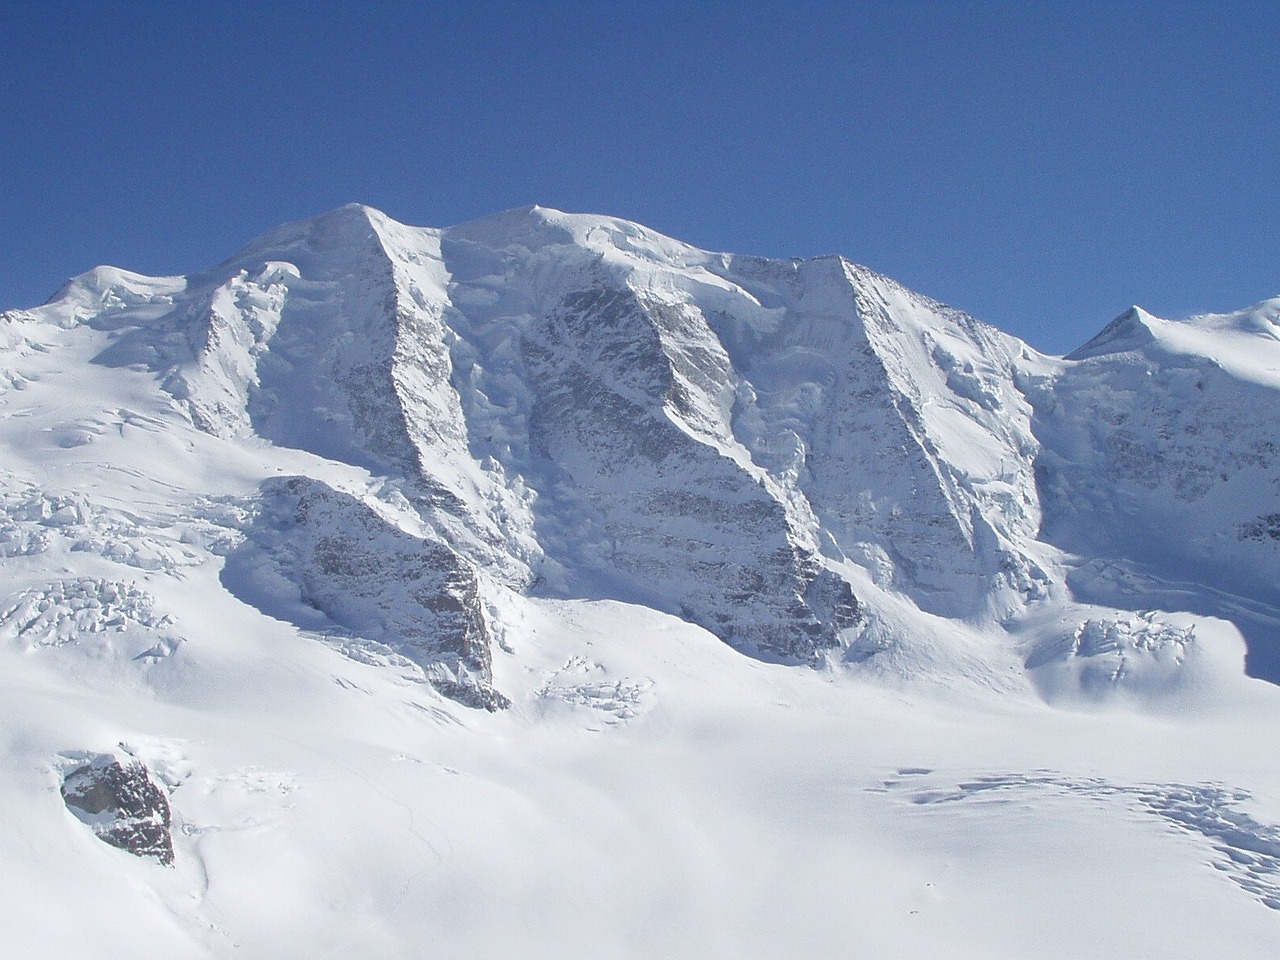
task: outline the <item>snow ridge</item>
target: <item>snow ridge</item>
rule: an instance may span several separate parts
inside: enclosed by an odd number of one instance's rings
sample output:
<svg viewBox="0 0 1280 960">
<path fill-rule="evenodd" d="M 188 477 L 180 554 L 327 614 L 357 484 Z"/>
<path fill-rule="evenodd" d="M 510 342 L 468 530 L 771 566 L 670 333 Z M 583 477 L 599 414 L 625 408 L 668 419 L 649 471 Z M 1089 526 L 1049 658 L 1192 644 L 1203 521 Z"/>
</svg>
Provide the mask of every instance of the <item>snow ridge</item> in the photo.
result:
<svg viewBox="0 0 1280 960">
<path fill-rule="evenodd" d="M 1206 585 L 1275 605 L 1276 552 L 1269 519 L 1280 514 L 1269 453 L 1280 441 L 1264 423 L 1252 432 L 1229 429 L 1240 397 L 1261 405 L 1267 377 L 1241 375 L 1238 339 L 1275 341 L 1277 300 L 1244 312 L 1170 324 L 1134 307 L 1065 361 L 1041 356 L 1011 337 L 839 257 L 786 262 L 703 252 L 622 220 L 527 207 L 447 229 L 407 227 L 368 207 L 354 205 L 271 231 L 219 266 L 192 278 L 148 278 L 104 267 L 71 281 L 48 305 L 10 318 L 12 331 L 43 323 L 97 334 L 93 363 L 114 370 L 145 370 L 198 431 L 234 445 L 264 443 L 348 470 L 345 488 L 315 474 L 307 495 L 350 504 L 325 522 L 388 525 L 438 555 L 476 607 L 466 641 L 442 640 L 435 652 L 462 659 L 474 697 L 496 704 L 478 579 L 508 593 L 627 600 L 679 615 L 753 655 L 805 663 L 866 662 L 882 644 L 888 597 L 905 599 L 909 613 L 890 643 L 910 673 L 909 636 L 934 633 L 931 616 L 1009 632 L 1008 655 L 1025 645 L 1019 625 L 1042 622 L 1041 607 L 1070 599 L 1071 553 L 1161 560 L 1156 577 L 1204 567 Z M 333 616 L 324 570 L 315 558 L 276 565 L 320 611 Z M 13 553 L 36 548 L 40 533 L 6 532 Z M 1038 650 L 1072 650 L 1069 632 L 1038 640 Z M 266 509 L 246 532 L 249 542 L 266 543 Z M 282 491 L 271 482 L 250 497 L 269 502 Z M 963 674 L 969 654 L 955 646 L 952 668 Z M 469 684 L 449 666 L 440 685 Z M 936 672 L 937 646 L 918 661 Z"/>
<path fill-rule="evenodd" d="M 271 231 L 224 262 L 192 277 L 151 278 L 104 266 L 73 280 L 46 305 L 0 315 L 0 799 L 24 826 L 0 835 L 6 946 L 21 956 L 532 956 L 709 957 L 953 955 L 959 957 L 1273 955 L 1280 890 L 1280 769 L 1270 745 L 1280 703 L 1280 436 L 1274 419 L 1280 303 L 1172 322 L 1134 308 L 1070 357 L 1055 358 L 841 257 L 780 261 L 702 251 L 623 220 L 527 207 L 444 229 L 412 227 L 357 204 Z"/>
</svg>

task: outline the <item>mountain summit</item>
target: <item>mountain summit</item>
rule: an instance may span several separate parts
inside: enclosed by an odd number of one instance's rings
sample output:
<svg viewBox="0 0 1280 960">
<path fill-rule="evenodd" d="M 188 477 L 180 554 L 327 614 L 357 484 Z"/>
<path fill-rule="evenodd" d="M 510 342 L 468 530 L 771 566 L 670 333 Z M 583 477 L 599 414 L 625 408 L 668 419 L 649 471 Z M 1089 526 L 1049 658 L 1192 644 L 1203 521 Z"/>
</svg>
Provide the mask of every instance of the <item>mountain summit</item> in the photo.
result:
<svg viewBox="0 0 1280 960">
<path fill-rule="evenodd" d="M 439 691 L 490 710 L 508 702 L 492 679 L 508 598 L 527 596 L 622 600 L 679 616 L 752 656 L 810 665 L 841 663 L 905 678 L 939 673 L 1015 689 L 1023 676 L 1060 692 L 1063 671 L 1140 685 L 1154 671 L 1162 688 L 1201 668 L 1190 640 L 1173 670 L 1155 647 L 1084 652 L 1071 637 L 1089 619 L 1123 622 L 1122 608 L 1176 588 L 1199 613 L 1244 608 L 1259 673 L 1276 665 L 1276 636 L 1261 626 L 1280 599 L 1276 430 L 1265 418 L 1238 419 L 1274 399 L 1277 300 L 1240 314 L 1172 323 L 1133 308 L 1065 361 L 1040 355 L 1020 341 L 840 257 L 788 262 L 704 252 L 623 220 L 525 207 L 447 229 L 413 228 L 358 204 L 271 231 L 216 268 L 188 278 L 149 278 L 104 266 L 73 280 L 44 307 L 4 315 L 12 390 L 46 378 L 25 373 L 26 358 L 81 357 L 97 382 L 148 394 L 149 429 L 187 449 L 188 477 L 231 450 L 245 465 L 228 489 L 185 482 L 165 506 L 174 513 L 229 524 L 221 580 L 226 590 L 271 617 L 383 645 L 416 663 Z M 50 490 L 47 477 L 25 476 L 49 495 L 96 500 L 93 489 Z M 103 425 L 102 402 L 85 392 L 78 419 Z M 82 460 L 99 430 L 80 428 L 66 441 Z M 1065 633 L 1042 634 L 1047 609 L 1067 612 Z M 12 537 L 39 539 L 11 513 Z M 82 536 L 92 537 L 98 507 L 88 504 Z M 1080 601 L 1113 604 L 1117 611 L 1076 610 Z"/>
<path fill-rule="evenodd" d="M 105 266 L 73 279 L 46 305 L 0 314 L 0 803 L 23 828 L 0 834 L 0 896 L 9 951 L 25 957 L 563 956 L 654 957 L 1185 955 L 1272 956 L 1280 907 L 1280 767 L 1271 748 L 1280 702 L 1280 546 L 1280 300 L 1235 313 L 1168 322 L 1134 307 L 1070 357 L 1056 358 L 841 257 L 780 261 L 702 251 L 623 220 L 527 207 L 441 230 L 408 226 L 354 204 L 268 233 L 219 265 L 189 277 L 149 277 Z"/>
</svg>

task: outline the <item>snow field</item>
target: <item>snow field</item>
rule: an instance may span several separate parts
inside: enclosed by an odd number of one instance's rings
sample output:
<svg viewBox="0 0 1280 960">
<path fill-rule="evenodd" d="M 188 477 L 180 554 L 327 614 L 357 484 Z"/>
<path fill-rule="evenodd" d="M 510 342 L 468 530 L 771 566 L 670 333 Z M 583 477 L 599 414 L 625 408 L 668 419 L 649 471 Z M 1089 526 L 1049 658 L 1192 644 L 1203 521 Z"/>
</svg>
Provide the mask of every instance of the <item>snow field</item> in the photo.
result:
<svg viewBox="0 0 1280 960">
<path fill-rule="evenodd" d="M 0 320 L 0 797 L 21 828 L 0 835 L 0 912 L 8 951 L 22 957 L 672 956 L 1271 957 L 1280 920 L 1280 768 L 1272 736 L 1280 703 L 1261 675 L 1275 644 L 1274 427 L 1254 411 L 1270 400 L 1276 305 L 1179 324 L 1128 314 L 1071 359 L 1052 358 L 840 258 L 785 263 L 701 252 L 630 223 L 532 208 L 441 231 L 409 227 L 352 206 L 272 233 L 198 278 L 149 278 L 106 267 L 76 279 L 51 304 Z M 173 808 L 175 864 L 168 869 L 102 843 L 60 800 L 61 780 L 87 757 L 105 753 L 143 761 Z M 462 674 L 511 702 L 493 713 L 459 703 Z M 448 647 L 425 622 L 468 624 L 465 649 Z M 850 588 L 858 615 L 831 598 L 834 583 Z"/>
</svg>

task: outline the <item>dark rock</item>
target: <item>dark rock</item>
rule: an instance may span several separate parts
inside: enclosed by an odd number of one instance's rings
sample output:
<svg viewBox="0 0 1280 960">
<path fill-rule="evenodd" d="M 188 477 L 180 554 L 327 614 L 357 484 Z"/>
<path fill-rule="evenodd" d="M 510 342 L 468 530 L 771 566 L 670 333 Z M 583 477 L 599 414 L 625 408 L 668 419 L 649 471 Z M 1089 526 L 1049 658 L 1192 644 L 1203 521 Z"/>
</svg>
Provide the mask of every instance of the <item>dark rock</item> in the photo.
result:
<svg viewBox="0 0 1280 960">
<path fill-rule="evenodd" d="M 382 518 L 368 505 L 317 480 L 293 476 L 269 481 L 262 488 L 261 508 L 247 530 L 248 542 L 230 558 L 222 580 L 235 592 L 254 605 L 304 626 L 315 626 L 284 607 L 272 607 L 245 587 L 260 577 L 238 573 L 240 564 L 250 568 L 263 553 L 283 580 L 296 585 L 299 599 L 309 611 L 322 613 L 327 631 L 336 627 L 352 635 L 377 641 L 422 667 L 427 679 L 440 693 L 467 706 L 494 711 L 509 706 L 510 701 L 492 686 L 492 636 L 486 617 L 479 579 L 475 569 L 447 544 L 407 533 Z"/>
<path fill-rule="evenodd" d="M 146 766 L 138 760 L 130 760 L 123 764 L 112 754 L 100 754 L 88 763 L 73 770 L 65 778 L 60 792 L 67 807 L 103 841 L 140 857 L 151 857 L 168 866 L 173 864 L 174 854 L 170 830 L 171 813 L 165 792 L 150 779 Z"/>
<path fill-rule="evenodd" d="M 543 539 L 549 555 L 570 571 L 596 566 L 585 580 L 609 583 L 612 596 L 672 610 L 740 649 L 816 664 L 861 617 L 849 583 L 825 568 L 801 529 L 810 521 L 706 437 L 730 435 L 737 388 L 729 357 L 701 313 L 685 305 L 668 303 L 601 280 L 598 285 L 565 295 L 555 309 L 524 332 L 521 355 L 535 395 L 529 422 L 530 440 L 557 480 L 543 487 L 570 486 L 581 499 L 568 510 L 591 517 L 596 542 L 584 551 L 579 531 Z"/>
<path fill-rule="evenodd" d="M 1240 525 L 1239 532 L 1239 540 L 1249 539 L 1262 541 L 1268 538 L 1275 540 L 1280 540 L 1280 513 L 1272 513 Z"/>
</svg>

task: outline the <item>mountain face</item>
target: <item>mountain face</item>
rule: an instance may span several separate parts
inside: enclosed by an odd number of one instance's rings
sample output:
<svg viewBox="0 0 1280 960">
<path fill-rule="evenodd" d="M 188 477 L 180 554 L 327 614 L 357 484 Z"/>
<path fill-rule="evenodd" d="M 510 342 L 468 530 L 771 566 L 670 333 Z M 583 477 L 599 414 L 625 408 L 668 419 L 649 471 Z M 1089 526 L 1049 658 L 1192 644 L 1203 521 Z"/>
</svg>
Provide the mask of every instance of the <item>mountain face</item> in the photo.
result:
<svg viewBox="0 0 1280 960">
<path fill-rule="evenodd" d="M 219 557 L 222 587 L 263 614 L 344 646 L 406 659 L 444 696 L 494 711 L 510 701 L 494 682 L 494 652 L 519 657 L 510 611 L 521 596 L 627 601 L 682 618 L 752 657 L 907 677 L 932 675 L 1003 688 L 1102 695 L 1118 686 L 1160 691 L 1220 669 L 1187 630 L 1118 628 L 1152 605 L 1235 619 L 1248 636 L 1254 672 L 1280 679 L 1275 613 L 1280 606 L 1280 429 L 1266 416 L 1280 383 L 1280 300 L 1235 314 L 1171 323 L 1132 309 L 1069 358 L 1046 358 L 1018 340 L 838 257 L 786 262 L 704 252 L 620 220 L 527 207 L 448 229 L 411 228 L 355 204 L 269 233 L 221 265 L 191 277 L 152 278 L 104 267 L 74 279 L 46 306 L 4 314 L 0 402 L 16 412 L 51 361 L 76 383 L 76 398 L 42 434 L 15 432 L 0 543 L 17 588 L 56 535 L 70 551 L 171 575 Z M 41 447 L 78 452 L 61 463 L 123 469 L 98 438 L 145 433 L 169 464 L 132 482 L 133 503 L 42 456 Z"/>
<path fill-rule="evenodd" d="M 0 832 L 0 913 L 8 952 L 22 957 L 622 957 L 953 956 L 959 958 L 1274 955 L 1280 895 L 1280 768 L 1272 737 L 1280 714 L 1280 350 L 1280 299 L 1241 312 L 1168 322 L 1133 308 L 1069 357 L 1055 358 L 839 257 L 789 262 L 704 252 L 623 221 L 527 207 L 447 229 L 413 228 L 353 205 L 270 232 L 222 264 L 190 277 L 147 277 L 104 266 L 72 280 L 46 305 L 0 316 L 0 804 L 23 829 Z"/>
</svg>

